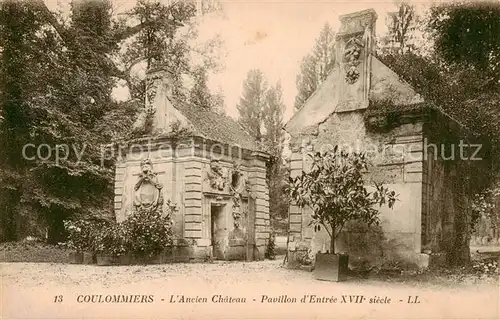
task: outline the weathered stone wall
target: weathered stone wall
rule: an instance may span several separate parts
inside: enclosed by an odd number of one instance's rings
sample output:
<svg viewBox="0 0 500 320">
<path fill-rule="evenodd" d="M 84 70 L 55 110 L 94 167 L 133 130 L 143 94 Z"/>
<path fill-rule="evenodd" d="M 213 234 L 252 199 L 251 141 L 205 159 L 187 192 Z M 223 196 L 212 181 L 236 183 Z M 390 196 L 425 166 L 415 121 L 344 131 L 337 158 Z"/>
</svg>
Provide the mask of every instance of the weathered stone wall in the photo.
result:
<svg viewBox="0 0 500 320">
<path fill-rule="evenodd" d="M 293 152 L 291 164 L 291 176 L 299 175 L 302 170 L 307 170 L 307 159 L 303 154 L 309 152 L 325 151 L 336 145 L 347 151 L 365 152 L 373 165 L 366 176 L 367 181 L 376 181 L 384 183 L 399 195 L 399 199 L 392 210 L 385 207 L 381 209 L 380 226 L 368 229 L 362 225 L 354 223 L 346 227 L 337 240 L 336 251 L 350 253 L 350 264 L 379 264 L 392 261 L 398 261 L 419 266 L 426 263 L 426 257 L 421 254 L 422 161 L 423 127 L 422 122 L 408 123 L 395 128 L 388 132 L 378 132 L 368 131 L 365 124 L 362 111 L 334 113 L 309 134 L 291 138 Z M 319 251 L 329 249 L 328 234 L 324 231 L 317 232 L 309 225 L 311 214 L 310 208 L 301 209 L 293 205 L 290 208 L 290 234 L 292 243 L 291 248 L 311 248 L 311 255 Z"/>
<path fill-rule="evenodd" d="M 263 259 L 266 245 L 269 238 L 269 198 L 266 181 L 265 156 L 251 153 L 246 150 L 235 151 L 228 148 L 213 148 L 213 142 L 196 138 L 178 143 L 176 147 L 166 142 L 147 148 L 141 148 L 142 152 L 130 152 L 117 162 L 115 178 L 115 212 L 117 221 L 123 221 L 132 210 L 135 192 L 134 187 L 141 169 L 140 164 L 141 160 L 148 158 L 152 161 L 154 170 L 163 186 L 163 195 L 165 203 L 170 200 L 177 205 L 178 211 L 173 215 L 174 241 L 173 255 L 176 261 L 195 259 L 203 260 L 213 255 L 211 236 L 211 205 L 221 205 L 225 218 L 224 258 L 231 260 L 236 259 L 241 260 L 251 255 L 253 259 Z M 207 174 L 210 170 L 210 162 L 213 157 L 218 158 L 223 171 L 226 175 L 233 169 L 234 161 L 240 164 L 243 180 L 248 180 L 251 189 L 242 196 L 241 209 L 240 227 L 236 229 L 233 214 L 233 199 L 228 185 L 222 190 L 215 190 L 210 186 Z M 255 204 L 252 208 L 248 205 L 252 198 Z M 248 253 L 248 244 L 252 245 L 252 250 Z M 255 212 L 248 213 L 253 208 Z"/>
</svg>

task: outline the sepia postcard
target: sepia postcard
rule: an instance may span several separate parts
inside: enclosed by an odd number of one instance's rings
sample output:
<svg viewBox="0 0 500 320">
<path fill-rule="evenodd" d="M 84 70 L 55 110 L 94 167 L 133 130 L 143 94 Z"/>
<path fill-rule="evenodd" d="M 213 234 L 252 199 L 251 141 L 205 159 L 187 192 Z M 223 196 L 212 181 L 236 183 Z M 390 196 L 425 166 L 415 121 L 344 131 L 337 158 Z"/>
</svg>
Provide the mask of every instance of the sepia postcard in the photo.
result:
<svg viewBox="0 0 500 320">
<path fill-rule="evenodd" d="M 500 1 L 335 0 L 1 0 L 0 13 L 0 319 L 500 319 Z"/>
</svg>

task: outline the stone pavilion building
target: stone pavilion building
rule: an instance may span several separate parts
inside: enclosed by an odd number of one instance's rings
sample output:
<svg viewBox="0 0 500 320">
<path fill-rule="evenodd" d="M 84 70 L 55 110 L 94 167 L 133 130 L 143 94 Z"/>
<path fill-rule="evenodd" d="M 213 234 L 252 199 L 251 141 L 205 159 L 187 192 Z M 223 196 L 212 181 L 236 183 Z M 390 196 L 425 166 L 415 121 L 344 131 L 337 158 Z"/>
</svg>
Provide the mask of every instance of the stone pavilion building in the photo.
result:
<svg viewBox="0 0 500 320">
<path fill-rule="evenodd" d="M 450 160 L 448 155 L 454 144 L 458 149 L 459 139 L 466 138 L 465 129 L 438 107 L 427 101 L 377 57 L 375 49 L 375 24 L 377 16 L 373 9 L 340 16 L 341 26 L 336 36 L 336 61 L 332 72 L 316 91 L 294 115 L 284 127 L 290 138 L 291 162 L 291 175 L 295 176 L 308 169 L 309 153 L 328 150 L 337 144 L 342 150 L 366 152 L 373 165 L 366 174 L 366 181 L 376 181 L 384 183 L 400 196 L 392 210 L 382 206 L 380 227 L 369 227 L 355 222 L 346 227 L 337 239 L 336 247 L 339 252 L 348 252 L 351 265 L 367 264 L 372 265 L 395 264 L 408 267 L 426 267 L 435 260 L 449 259 L 468 250 L 465 222 L 468 201 L 467 168 L 471 161 Z M 301 208 L 292 204 L 290 209 L 289 260 L 298 260 L 329 248 L 329 238 L 324 230 L 316 232 L 311 224 L 311 208 Z"/>
<path fill-rule="evenodd" d="M 250 260 L 263 259 L 270 232 L 268 193 L 266 181 L 266 162 L 269 156 L 260 150 L 256 142 L 231 118 L 173 98 L 171 77 L 167 71 L 159 69 L 147 72 L 147 95 L 144 110 L 137 121 L 135 129 L 145 129 L 141 137 L 119 146 L 120 156 L 116 166 L 115 189 L 115 211 L 117 221 L 123 221 L 135 207 L 147 207 L 164 212 L 169 201 L 178 208 L 173 215 L 174 240 L 173 261 L 201 261 L 209 259 L 230 260 Z"/>
</svg>

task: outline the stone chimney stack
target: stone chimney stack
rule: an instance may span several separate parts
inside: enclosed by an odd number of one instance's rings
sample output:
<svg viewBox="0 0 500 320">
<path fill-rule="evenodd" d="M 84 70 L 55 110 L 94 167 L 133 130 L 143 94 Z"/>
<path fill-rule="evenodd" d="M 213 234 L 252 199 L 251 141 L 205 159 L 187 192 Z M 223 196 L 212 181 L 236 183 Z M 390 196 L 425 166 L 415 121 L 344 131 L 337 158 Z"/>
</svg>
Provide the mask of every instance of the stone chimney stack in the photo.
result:
<svg viewBox="0 0 500 320">
<path fill-rule="evenodd" d="M 162 131 L 168 128 L 169 116 L 172 104 L 171 100 L 172 96 L 172 91 L 173 85 L 170 72 L 162 68 L 155 69 L 151 69 L 146 72 L 145 114 L 150 116 L 153 119 L 151 124 L 155 132 Z"/>
<path fill-rule="evenodd" d="M 371 71 L 371 58 L 375 51 L 375 28 L 377 17 L 376 12 L 372 9 L 366 10 L 340 16 L 341 26 L 339 31 L 336 36 L 336 58 L 340 68 L 338 74 L 338 103 L 337 112 L 350 111 L 368 108 Z"/>
<path fill-rule="evenodd" d="M 154 112 L 154 108 L 158 106 L 156 98 L 170 98 L 172 95 L 172 85 L 170 79 L 171 78 L 169 73 L 166 69 L 160 68 L 155 69 L 151 69 L 147 70 L 146 75 L 146 91 L 145 104 L 146 110 L 150 112 Z M 157 94 L 160 93 L 160 96 Z"/>
</svg>

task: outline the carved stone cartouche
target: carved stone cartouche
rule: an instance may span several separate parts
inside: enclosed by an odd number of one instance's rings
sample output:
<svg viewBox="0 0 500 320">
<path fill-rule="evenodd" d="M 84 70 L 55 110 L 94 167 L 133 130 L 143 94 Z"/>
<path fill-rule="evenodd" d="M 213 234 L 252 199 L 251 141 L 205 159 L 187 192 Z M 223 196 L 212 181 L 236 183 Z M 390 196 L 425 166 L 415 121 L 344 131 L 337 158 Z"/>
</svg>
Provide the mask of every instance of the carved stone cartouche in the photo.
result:
<svg viewBox="0 0 500 320">
<path fill-rule="evenodd" d="M 163 208 L 163 201 L 164 203 L 162 192 L 163 185 L 159 183 L 157 175 L 153 170 L 152 162 L 148 159 L 141 161 L 141 172 L 139 176 L 138 180 L 134 186 L 135 196 L 134 206 L 138 209 L 148 209 L 157 211 L 161 212 Z"/>
</svg>

